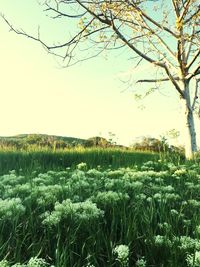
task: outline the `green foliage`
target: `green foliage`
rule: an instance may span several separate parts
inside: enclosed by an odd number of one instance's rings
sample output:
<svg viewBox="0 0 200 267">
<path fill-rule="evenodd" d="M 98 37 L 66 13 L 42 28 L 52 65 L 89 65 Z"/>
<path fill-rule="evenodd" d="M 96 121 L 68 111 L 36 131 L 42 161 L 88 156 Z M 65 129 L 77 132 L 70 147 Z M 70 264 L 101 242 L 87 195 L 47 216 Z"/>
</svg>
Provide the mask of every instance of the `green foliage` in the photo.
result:
<svg viewBox="0 0 200 267">
<path fill-rule="evenodd" d="M 141 167 L 128 168 L 123 167 L 117 169 L 98 167 L 92 169 L 85 163 L 78 164 L 76 168 L 68 168 L 63 171 L 49 171 L 42 173 L 34 172 L 30 174 L 23 175 L 13 171 L 0 176 L 0 266 L 9 267 L 42 267 L 51 266 L 60 267 L 65 266 L 84 267 L 88 266 L 99 267 L 128 267 L 135 266 L 140 267 L 153 266 L 158 267 L 191 266 L 195 267 L 199 266 L 200 239 L 200 216 L 199 212 L 200 202 L 199 198 L 200 192 L 200 168 L 197 164 L 176 166 L 171 163 L 151 162 L 144 163 Z"/>
<path fill-rule="evenodd" d="M 45 172 L 49 170 L 62 170 L 68 167 L 74 166 L 82 162 L 86 162 L 89 167 L 92 168 L 100 165 L 103 167 L 113 166 L 111 167 L 116 168 L 123 166 L 129 166 L 140 165 L 147 161 L 151 160 L 155 160 L 159 158 L 158 154 L 150 152 L 136 152 L 132 150 L 126 150 L 118 148 L 73 148 L 74 149 L 52 151 L 52 150 L 21 151 L 0 151 L 0 175 L 10 171 L 14 169 L 18 172 L 29 173 L 29 175 L 32 171 L 41 172 Z"/>
<path fill-rule="evenodd" d="M 131 147 L 136 151 L 146 151 L 155 152 L 159 153 L 160 157 L 160 158 L 163 162 L 165 160 L 175 162 L 178 164 L 185 159 L 184 153 L 184 149 L 182 147 L 172 146 L 174 145 L 169 145 L 167 138 L 163 136 L 160 139 L 148 137 L 142 137 L 139 141 L 134 143 Z M 171 138 L 177 138 L 178 134 L 174 129 L 172 129 L 166 134 Z"/>
<path fill-rule="evenodd" d="M 94 137 L 87 139 L 84 145 L 86 147 L 102 147 L 104 148 L 109 147 L 111 146 L 111 142 L 106 139 L 102 137 L 97 137 L 99 136 L 95 137 Z"/>
</svg>

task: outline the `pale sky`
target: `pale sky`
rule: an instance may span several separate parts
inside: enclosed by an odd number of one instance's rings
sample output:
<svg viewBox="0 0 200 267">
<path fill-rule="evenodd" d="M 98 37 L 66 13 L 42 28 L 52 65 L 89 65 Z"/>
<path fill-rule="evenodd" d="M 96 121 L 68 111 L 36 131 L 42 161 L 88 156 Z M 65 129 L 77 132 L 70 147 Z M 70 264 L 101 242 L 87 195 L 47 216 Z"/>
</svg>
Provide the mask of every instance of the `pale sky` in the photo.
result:
<svg viewBox="0 0 200 267">
<path fill-rule="evenodd" d="M 121 80 L 127 80 L 130 74 L 135 78 L 146 78 L 145 73 L 150 72 L 152 67 L 148 65 L 142 65 L 136 70 L 132 69 L 134 61 L 129 59 L 127 54 L 117 50 L 114 55 L 104 55 L 82 63 L 69 68 L 61 68 L 54 57 L 48 54 L 38 43 L 9 31 L 8 27 L 0 18 L 0 62 L 1 66 L 0 91 L 1 100 L 0 109 L 1 124 L 0 131 L 0 136 L 8 136 L 25 133 L 40 133 L 87 138 L 98 135 L 108 137 L 108 132 L 115 133 L 120 144 L 130 144 L 135 137 L 142 136 L 158 137 L 171 129 L 181 130 L 182 125 L 178 97 L 169 84 L 165 84 L 166 90 L 154 94 L 139 103 L 134 100 L 133 89 L 144 90 L 144 86 L 133 84 L 132 88 L 125 90 L 126 86 Z M 37 33 L 38 25 L 41 24 L 41 35 L 48 39 L 50 36 L 55 42 L 60 35 L 64 38 L 68 28 L 64 28 L 49 20 L 35 0 L 0 0 L 0 11 L 18 28 L 22 28 L 31 33 Z M 146 109 L 138 109 L 139 105 L 144 105 Z"/>
</svg>

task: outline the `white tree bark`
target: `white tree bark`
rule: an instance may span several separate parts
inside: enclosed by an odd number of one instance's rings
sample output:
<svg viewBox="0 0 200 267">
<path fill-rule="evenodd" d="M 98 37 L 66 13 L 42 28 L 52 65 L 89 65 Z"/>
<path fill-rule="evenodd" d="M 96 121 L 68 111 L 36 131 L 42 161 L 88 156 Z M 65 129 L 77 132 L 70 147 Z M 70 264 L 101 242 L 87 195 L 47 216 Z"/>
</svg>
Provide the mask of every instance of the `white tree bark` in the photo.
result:
<svg viewBox="0 0 200 267">
<path fill-rule="evenodd" d="M 194 155 L 197 150 L 197 146 L 196 135 L 194 117 L 194 110 L 191 104 L 191 101 L 189 91 L 189 84 L 185 84 L 185 97 L 186 98 L 182 99 L 182 102 L 184 110 L 184 120 L 185 138 L 185 153 L 186 159 L 188 159 L 189 160 L 194 158 Z"/>
</svg>

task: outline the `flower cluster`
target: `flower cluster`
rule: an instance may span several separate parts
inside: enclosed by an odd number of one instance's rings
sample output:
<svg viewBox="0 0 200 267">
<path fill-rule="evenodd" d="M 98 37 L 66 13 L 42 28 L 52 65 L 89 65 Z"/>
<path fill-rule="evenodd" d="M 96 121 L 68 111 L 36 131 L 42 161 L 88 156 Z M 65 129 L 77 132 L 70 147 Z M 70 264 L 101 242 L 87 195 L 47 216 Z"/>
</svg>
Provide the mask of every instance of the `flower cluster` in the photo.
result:
<svg viewBox="0 0 200 267">
<path fill-rule="evenodd" d="M 51 226 L 56 225 L 62 221 L 63 220 L 70 220 L 78 224 L 82 223 L 93 222 L 103 216 L 104 212 L 101 210 L 97 208 L 96 204 L 89 201 L 74 203 L 69 199 L 62 201 L 62 203 L 56 202 L 55 205 L 54 210 L 51 212 L 46 212 L 41 216 L 43 219 L 43 224 L 46 225 Z"/>
<path fill-rule="evenodd" d="M 77 169 L 82 170 L 87 170 L 87 164 L 82 162 L 77 165 Z"/>
<path fill-rule="evenodd" d="M 12 220 L 16 217 L 20 216 L 20 215 L 24 214 L 25 210 L 25 208 L 22 204 L 22 202 L 20 198 L 13 198 L 9 199 L 4 199 L 6 200 L 0 199 L 0 218 L 3 219 Z"/>
<path fill-rule="evenodd" d="M 123 203 L 129 199 L 129 198 L 128 194 L 124 193 L 117 192 L 111 191 L 107 191 L 109 192 L 98 192 L 96 196 L 92 197 L 91 196 L 91 200 L 99 205 L 104 206 L 114 206 L 120 204 L 118 203 Z"/>
<path fill-rule="evenodd" d="M 141 258 L 136 261 L 136 267 L 146 267 L 147 265 L 146 266 L 147 263 L 144 257 Z"/>
<path fill-rule="evenodd" d="M 126 267 L 124 266 L 128 266 L 129 256 L 129 247 L 126 245 L 119 245 L 115 247 L 113 251 L 114 253 L 115 255 L 116 253 L 117 259 L 122 265 L 122 266 Z"/>
<path fill-rule="evenodd" d="M 200 251 L 197 251 L 193 254 L 191 254 L 187 255 L 187 259 L 186 259 L 188 267 L 199 267 L 200 265 Z"/>
<path fill-rule="evenodd" d="M 156 246 L 159 247 L 164 247 L 162 246 L 169 247 L 169 249 L 172 245 L 171 239 L 170 241 L 166 236 L 164 236 L 158 235 L 154 237 L 154 241 Z"/>
<path fill-rule="evenodd" d="M 0 267 L 48 267 L 46 266 L 50 267 L 56 267 L 52 265 L 50 266 L 49 265 L 44 259 L 35 257 L 31 257 L 27 264 L 23 264 L 17 263 L 13 265 L 9 265 L 11 264 L 6 260 L 4 260 L 0 261 Z"/>
<path fill-rule="evenodd" d="M 200 250 L 200 240 L 198 239 L 194 239 L 188 236 L 181 236 L 180 239 L 180 249 L 187 251 L 196 250 Z"/>
</svg>

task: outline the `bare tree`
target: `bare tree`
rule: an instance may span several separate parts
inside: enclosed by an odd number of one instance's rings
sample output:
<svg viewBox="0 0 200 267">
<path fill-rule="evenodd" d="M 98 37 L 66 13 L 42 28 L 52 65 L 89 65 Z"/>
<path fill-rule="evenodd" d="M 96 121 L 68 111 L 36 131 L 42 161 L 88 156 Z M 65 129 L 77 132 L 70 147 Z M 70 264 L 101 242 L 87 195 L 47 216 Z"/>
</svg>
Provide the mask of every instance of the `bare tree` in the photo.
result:
<svg viewBox="0 0 200 267">
<path fill-rule="evenodd" d="M 90 0 L 46 0 L 44 4 L 46 12 L 50 12 L 53 19 L 64 18 L 67 20 L 78 20 L 78 25 L 77 30 L 69 40 L 60 44 L 49 45 L 38 36 L 34 37 L 13 27 L 8 20 L 4 17 L 10 28 L 17 33 L 25 35 L 39 42 L 50 52 L 60 56 L 66 61 L 68 66 L 72 65 L 81 60 L 85 60 L 98 55 L 105 50 L 116 49 L 127 47 L 133 55 L 138 57 L 138 65 L 145 61 L 159 69 L 158 75 L 153 79 L 146 79 L 138 80 L 139 83 L 154 83 L 169 82 L 174 86 L 168 87 L 175 89 L 179 95 L 184 108 L 185 124 L 185 137 L 186 143 L 185 150 L 186 158 L 191 159 L 197 150 L 197 146 L 194 119 L 194 112 L 198 109 L 198 105 L 200 65 L 200 7 L 199 0 Z M 87 41 L 88 47 L 86 48 L 86 43 Z M 82 58 L 78 57 L 82 54 Z"/>
</svg>

